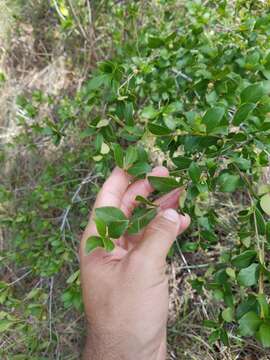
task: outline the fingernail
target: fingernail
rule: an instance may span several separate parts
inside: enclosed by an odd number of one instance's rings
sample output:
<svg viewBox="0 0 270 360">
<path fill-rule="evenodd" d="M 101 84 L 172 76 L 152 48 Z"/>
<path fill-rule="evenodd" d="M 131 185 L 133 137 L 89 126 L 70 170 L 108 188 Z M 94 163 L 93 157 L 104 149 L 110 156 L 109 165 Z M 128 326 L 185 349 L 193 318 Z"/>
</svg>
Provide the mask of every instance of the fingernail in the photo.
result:
<svg viewBox="0 0 270 360">
<path fill-rule="evenodd" d="M 164 211 L 163 216 L 167 219 L 173 222 L 179 222 L 179 214 L 173 209 L 168 209 Z"/>
</svg>

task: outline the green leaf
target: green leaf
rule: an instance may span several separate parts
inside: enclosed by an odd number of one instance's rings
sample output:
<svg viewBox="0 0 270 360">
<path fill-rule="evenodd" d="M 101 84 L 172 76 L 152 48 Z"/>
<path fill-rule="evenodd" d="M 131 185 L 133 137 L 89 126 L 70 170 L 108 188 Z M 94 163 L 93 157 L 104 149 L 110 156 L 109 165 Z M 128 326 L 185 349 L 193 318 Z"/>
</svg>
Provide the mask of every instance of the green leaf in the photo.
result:
<svg viewBox="0 0 270 360">
<path fill-rule="evenodd" d="M 14 321 L 7 319 L 1 319 L 0 322 L 0 333 L 4 332 L 10 328 L 14 323 Z"/>
<path fill-rule="evenodd" d="M 110 78 L 107 74 L 103 74 L 92 78 L 87 84 L 87 90 L 90 91 L 94 91 L 98 89 L 103 85 L 108 83 L 108 81 Z"/>
<path fill-rule="evenodd" d="M 124 168 L 127 169 L 133 164 L 135 163 L 138 157 L 137 147 L 130 146 L 127 150 L 124 159 Z"/>
<path fill-rule="evenodd" d="M 174 178 L 167 177 L 164 177 L 148 176 L 148 180 L 155 190 L 162 192 L 168 192 L 181 186 L 180 185 Z"/>
<path fill-rule="evenodd" d="M 123 212 L 119 209 L 115 207 L 105 206 L 107 207 L 101 207 L 96 209 L 95 211 L 96 217 L 97 219 L 101 219 L 103 221 L 107 224 L 110 224 L 111 222 L 122 221 L 126 221 L 127 219 Z"/>
<path fill-rule="evenodd" d="M 133 176 L 138 177 L 145 174 L 149 173 L 151 171 L 151 167 L 148 163 L 144 162 L 139 162 L 141 163 L 136 163 L 133 165 L 128 169 L 128 173 Z"/>
<path fill-rule="evenodd" d="M 257 255 L 256 251 L 252 250 L 248 250 L 236 256 L 232 259 L 232 265 L 239 269 L 245 268 L 249 266 L 253 261 L 256 257 Z"/>
<path fill-rule="evenodd" d="M 261 212 L 258 208 L 255 208 L 255 213 L 257 229 L 259 234 L 261 235 L 265 235 L 266 230 L 266 226 L 264 218 Z"/>
<path fill-rule="evenodd" d="M 148 106 L 143 109 L 141 114 L 142 116 L 143 117 L 147 119 L 153 119 L 158 116 L 159 112 L 159 111 L 156 110 L 152 107 L 154 106 L 149 105 L 151 106 Z"/>
<path fill-rule="evenodd" d="M 227 308 L 222 311 L 222 317 L 224 320 L 224 321 L 228 322 L 232 322 L 234 318 L 234 309 L 230 307 Z"/>
<path fill-rule="evenodd" d="M 186 199 L 187 199 L 187 191 L 184 189 L 183 189 L 180 194 L 179 199 L 179 208 L 182 209 L 184 208 Z"/>
<path fill-rule="evenodd" d="M 270 346 L 270 324 L 266 323 L 262 323 L 259 329 L 259 330 L 256 335 L 257 338 L 261 343 L 264 348 L 269 348 Z"/>
<path fill-rule="evenodd" d="M 266 93 L 263 86 L 260 84 L 254 84 L 245 88 L 241 93 L 241 102 L 244 103 L 255 103 L 259 101 Z"/>
<path fill-rule="evenodd" d="M 123 150 L 122 149 L 120 145 L 118 144 L 113 144 L 114 158 L 116 163 L 118 167 L 123 168 L 124 156 Z"/>
<path fill-rule="evenodd" d="M 109 240 L 111 239 L 105 238 L 103 239 L 104 245 L 105 250 L 109 252 L 113 250 L 115 246 L 113 242 L 114 241 Z"/>
<path fill-rule="evenodd" d="M 258 283 L 259 271 L 259 265 L 260 264 L 254 263 L 247 267 L 248 268 L 241 269 L 237 277 L 237 282 L 238 280 L 239 285 L 246 287 L 250 287 L 255 285 Z"/>
<path fill-rule="evenodd" d="M 200 181 L 201 171 L 200 167 L 195 163 L 197 162 L 192 162 L 188 170 L 189 175 L 191 179 L 195 184 L 199 182 Z"/>
<path fill-rule="evenodd" d="M 90 254 L 92 251 L 98 247 L 104 247 L 103 239 L 99 236 L 90 236 L 86 241 L 85 250 L 86 254 Z"/>
<path fill-rule="evenodd" d="M 256 104 L 250 103 L 244 103 L 246 104 L 242 104 L 235 114 L 232 123 L 237 126 L 244 122 L 256 107 Z"/>
<path fill-rule="evenodd" d="M 233 175 L 229 173 L 225 172 L 227 173 L 222 173 L 218 178 L 218 183 L 220 187 L 220 191 L 223 192 L 234 192 L 240 185 L 240 177 L 237 175 Z"/>
<path fill-rule="evenodd" d="M 149 123 L 148 126 L 149 131 L 153 134 L 156 135 L 164 136 L 168 135 L 172 133 L 172 130 L 167 127 L 163 126 L 153 123 Z"/>
<path fill-rule="evenodd" d="M 211 333 L 208 339 L 208 340 L 210 344 L 214 344 L 220 337 L 220 329 L 216 329 L 218 330 L 215 330 L 212 332 Z"/>
<path fill-rule="evenodd" d="M 262 209 L 266 214 L 270 216 L 270 195 L 269 193 L 262 196 L 262 198 L 260 200 L 260 205 Z"/>
<path fill-rule="evenodd" d="M 229 346 L 229 340 L 227 332 L 225 329 L 221 328 L 220 331 L 220 339 L 225 346 Z"/>
<path fill-rule="evenodd" d="M 269 221 L 266 225 L 266 239 L 269 244 L 270 242 L 270 223 Z"/>
<path fill-rule="evenodd" d="M 98 232 L 101 237 L 105 237 L 106 235 L 107 230 L 106 229 L 106 223 L 102 220 L 104 219 L 99 218 L 95 219 L 95 221 L 96 227 Z"/>
<path fill-rule="evenodd" d="M 242 336 L 252 336 L 255 334 L 259 327 L 262 322 L 258 315 L 255 312 L 251 311 L 242 316 L 239 322 L 239 331 Z"/>
<path fill-rule="evenodd" d="M 157 205 L 149 200 L 140 195 L 136 196 L 135 200 L 138 202 L 143 203 L 141 204 L 147 205 L 153 207 L 157 207 Z"/>
<path fill-rule="evenodd" d="M 191 163 L 192 163 L 192 159 L 183 156 L 179 156 L 171 159 L 176 166 L 178 170 L 181 170 L 188 169 Z"/>
<path fill-rule="evenodd" d="M 68 279 L 66 281 L 67 284 L 70 284 L 75 282 L 78 278 L 80 274 L 80 270 L 78 270 L 76 271 L 70 275 Z"/>
<path fill-rule="evenodd" d="M 263 319 L 268 317 L 269 315 L 269 305 L 265 294 L 258 294 L 257 296 L 257 300 L 260 306 L 260 317 L 263 318 Z"/>
<path fill-rule="evenodd" d="M 114 238 L 112 239 L 117 239 L 124 234 L 127 229 L 129 224 L 129 220 L 122 220 L 118 221 L 110 222 L 108 225 L 108 233 L 109 237 Z"/>
<path fill-rule="evenodd" d="M 144 211 L 144 213 L 139 215 L 140 216 L 135 216 L 131 219 L 129 228 L 128 229 L 128 234 L 131 235 L 137 234 L 142 229 L 156 216 L 157 212 L 157 210 L 155 209 L 152 209 Z"/>
<path fill-rule="evenodd" d="M 202 123 L 206 125 L 207 134 L 208 133 L 210 133 L 218 127 L 225 113 L 225 109 L 222 107 L 213 107 L 206 112 L 202 120 Z"/>
</svg>

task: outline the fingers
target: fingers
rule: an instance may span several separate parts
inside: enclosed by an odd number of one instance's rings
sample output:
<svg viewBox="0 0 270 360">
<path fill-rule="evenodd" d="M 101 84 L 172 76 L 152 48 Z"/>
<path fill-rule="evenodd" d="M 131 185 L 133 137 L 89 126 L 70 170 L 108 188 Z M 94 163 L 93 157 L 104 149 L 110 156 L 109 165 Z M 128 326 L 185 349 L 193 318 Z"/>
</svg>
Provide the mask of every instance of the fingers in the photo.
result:
<svg viewBox="0 0 270 360">
<path fill-rule="evenodd" d="M 147 179 L 143 179 L 135 182 L 129 187 L 123 197 L 121 205 L 121 209 L 127 217 L 130 217 L 135 207 L 137 206 L 138 202 L 135 200 L 138 195 L 145 197 L 149 196 L 150 193 L 154 191 L 153 187 L 152 187 Z M 148 175 L 157 176 L 163 176 L 165 177 L 169 175 L 169 174 L 168 170 L 164 167 L 163 166 L 159 166 L 159 167 L 154 168 L 152 172 Z"/>
<path fill-rule="evenodd" d="M 120 207 L 123 197 L 129 185 L 131 177 L 123 170 L 117 167 L 112 171 L 112 173 L 110 176 L 105 182 L 102 187 L 98 195 L 93 209 L 106 206 Z"/>
<path fill-rule="evenodd" d="M 169 194 L 164 195 L 155 201 L 155 204 L 158 205 L 161 210 L 169 208 L 172 208 L 177 209 L 179 206 L 179 198 L 183 190 L 183 188 L 177 188 L 168 193 Z"/>
<path fill-rule="evenodd" d="M 159 264 L 163 264 L 165 261 L 170 248 L 177 236 L 187 229 L 190 223 L 190 219 L 188 215 L 183 216 L 179 214 L 173 209 L 167 209 L 162 211 L 155 217 L 147 227 L 144 233 L 143 239 L 140 242 L 136 247 L 137 251 L 142 252 L 144 256 L 155 263 Z"/>
<path fill-rule="evenodd" d="M 93 235 L 97 234 L 96 226 L 93 220 L 94 212 L 95 209 L 100 207 L 109 206 L 116 207 L 120 207 L 121 202 L 122 198 L 128 187 L 130 179 L 130 176 L 126 172 L 121 169 L 117 167 L 113 170 L 111 175 L 105 182 L 100 191 L 98 195 L 91 214 L 90 219 L 82 237 L 81 243 L 81 247 L 84 248 L 86 239 Z"/>
</svg>

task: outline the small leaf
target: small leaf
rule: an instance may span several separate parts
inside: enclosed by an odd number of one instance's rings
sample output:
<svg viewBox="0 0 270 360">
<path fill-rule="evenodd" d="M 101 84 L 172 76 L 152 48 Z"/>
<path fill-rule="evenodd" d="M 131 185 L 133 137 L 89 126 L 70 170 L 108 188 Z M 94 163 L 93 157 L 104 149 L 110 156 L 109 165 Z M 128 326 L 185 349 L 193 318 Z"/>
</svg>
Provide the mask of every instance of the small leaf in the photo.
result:
<svg viewBox="0 0 270 360">
<path fill-rule="evenodd" d="M 138 176 L 144 175 L 150 172 L 151 171 L 151 167 L 148 163 L 144 162 L 140 162 L 136 163 L 129 168 L 128 171 L 129 174 L 135 177 L 140 177 Z"/>
<path fill-rule="evenodd" d="M 256 104 L 250 103 L 244 103 L 246 104 L 242 104 L 235 114 L 232 123 L 237 126 L 244 122 L 256 107 Z"/>
<path fill-rule="evenodd" d="M 241 102 L 244 103 L 255 103 L 259 101 L 266 93 L 262 85 L 260 84 L 254 84 L 245 88 L 241 93 Z"/>
<path fill-rule="evenodd" d="M 148 176 L 148 180 L 155 190 L 157 190 L 161 192 L 168 192 L 181 186 L 180 185 L 174 178 L 167 177 L 164 177 Z"/>
<path fill-rule="evenodd" d="M 232 264 L 239 269 L 245 268 L 249 266 L 253 261 L 256 257 L 257 255 L 256 251 L 252 250 L 248 250 L 236 256 L 232 259 Z"/>
<path fill-rule="evenodd" d="M 199 182 L 200 181 L 201 171 L 200 167 L 194 162 L 192 162 L 188 170 L 189 175 L 191 179 L 195 184 Z"/>
<path fill-rule="evenodd" d="M 251 311 L 243 315 L 239 321 L 239 331 L 242 336 L 252 336 L 255 334 L 259 327 L 262 322 L 258 315 L 255 312 Z"/>
<path fill-rule="evenodd" d="M 127 150 L 124 159 L 124 168 L 127 169 L 133 164 L 135 163 L 138 157 L 138 153 L 136 147 L 130 146 Z"/>
<path fill-rule="evenodd" d="M 103 240 L 104 242 L 104 246 L 105 250 L 109 252 L 113 250 L 115 246 L 113 242 L 113 240 L 112 242 L 109 238 L 105 238 Z"/>
<path fill-rule="evenodd" d="M 96 128 L 100 128 L 108 126 L 108 125 L 110 122 L 110 120 L 108 119 L 104 119 L 100 120 L 96 126 Z"/>
<path fill-rule="evenodd" d="M 269 315 L 269 305 L 265 294 L 258 294 L 257 296 L 257 300 L 260 306 L 260 317 L 263 318 L 263 319 L 268 317 Z"/>
<path fill-rule="evenodd" d="M 107 84 L 109 79 L 109 78 L 108 74 L 103 74 L 92 78 L 87 84 L 87 89 L 90 93 L 90 91 L 94 91 L 100 88 L 103 84 Z"/>
<path fill-rule="evenodd" d="M 220 339 L 225 346 L 229 346 L 229 340 L 228 335 L 226 330 L 222 328 L 221 330 L 220 328 Z"/>
<path fill-rule="evenodd" d="M 156 110 L 152 107 L 154 106 L 149 105 L 151 106 L 148 106 L 143 109 L 141 114 L 142 116 L 143 117 L 147 119 L 153 119 L 158 116 L 159 112 L 159 111 Z"/>
<path fill-rule="evenodd" d="M 208 133 L 210 133 L 218 127 L 225 113 L 225 109 L 222 107 L 213 107 L 206 112 L 202 120 L 202 123 L 206 125 L 207 134 Z"/>
<path fill-rule="evenodd" d="M 262 323 L 259 329 L 259 330 L 256 335 L 257 338 L 261 343 L 264 348 L 269 348 L 270 346 L 270 324 L 266 323 Z"/>
<path fill-rule="evenodd" d="M 188 169 L 191 163 L 192 163 L 192 159 L 191 159 L 183 156 L 179 156 L 171 159 L 176 166 L 178 170 L 181 170 Z"/>
<path fill-rule="evenodd" d="M 108 233 L 109 237 L 114 238 L 112 239 L 117 239 L 124 234 L 127 229 L 129 224 L 129 220 L 122 220 L 118 221 L 110 222 L 108 225 Z"/>
<path fill-rule="evenodd" d="M 115 207 L 112 207 L 108 206 L 106 207 L 101 207 L 96 209 L 95 211 L 96 217 L 97 219 L 101 219 L 103 221 L 107 224 L 117 221 L 123 221 L 127 220 L 127 219 L 123 212 L 119 209 Z"/>
<path fill-rule="evenodd" d="M 184 189 L 183 189 L 180 194 L 179 199 L 179 208 L 182 209 L 184 208 L 186 199 L 187 197 L 187 191 Z"/>
<path fill-rule="evenodd" d="M 139 195 L 134 199 L 137 201 L 143 204 L 148 205 L 152 207 L 157 207 L 157 205 L 149 200 L 140 195 Z"/>
<path fill-rule="evenodd" d="M 144 211 L 144 213 L 139 215 L 140 216 L 135 216 L 131 219 L 129 228 L 128 229 L 128 234 L 130 235 L 137 234 L 142 229 L 156 216 L 157 212 L 157 210 L 155 209 L 152 209 Z"/>
<path fill-rule="evenodd" d="M 222 311 L 222 317 L 224 320 L 224 321 L 228 322 L 232 322 L 234 318 L 234 309 L 230 307 L 227 308 Z"/>
<path fill-rule="evenodd" d="M 1 319 L 0 322 L 0 333 L 4 332 L 10 328 L 14 323 L 15 322 L 7 319 Z"/>
<path fill-rule="evenodd" d="M 80 270 L 78 270 L 76 271 L 70 275 L 68 279 L 66 281 L 67 284 L 70 284 L 75 282 L 78 278 L 80 274 Z"/>
<path fill-rule="evenodd" d="M 248 268 L 241 269 L 237 277 L 237 282 L 238 280 L 239 285 L 246 287 L 250 287 L 257 284 L 259 275 L 259 265 L 256 263 L 254 263 L 247 267 Z"/>
<path fill-rule="evenodd" d="M 233 175 L 229 173 L 226 172 L 221 174 L 218 179 L 218 183 L 220 187 L 220 191 L 223 192 L 234 192 L 240 185 L 240 177 L 237 175 Z"/>
<path fill-rule="evenodd" d="M 260 200 L 260 205 L 262 209 L 266 214 L 270 216 L 270 195 L 269 193 L 262 196 L 262 198 Z"/>
<path fill-rule="evenodd" d="M 86 254 L 90 254 L 92 251 L 98 247 L 104 247 L 103 239 L 101 237 L 97 236 L 90 236 L 86 241 L 85 250 Z"/>
<path fill-rule="evenodd" d="M 96 227 L 98 232 L 101 237 L 105 237 L 106 235 L 107 230 L 106 229 L 106 223 L 102 220 L 104 219 L 98 218 L 96 218 L 95 221 Z"/>
<path fill-rule="evenodd" d="M 261 235 L 265 235 L 266 230 L 266 226 L 264 218 L 261 212 L 258 208 L 255 208 L 255 213 L 257 229 L 259 234 Z"/>
<path fill-rule="evenodd" d="M 164 136 L 168 135 L 172 133 L 172 130 L 167 127 L 163 126 L 153 123 L 149 123 L 148 126 L 149 131 L 153 134 L 156 135 Z"/>
<path fill-rule="evenodd" d="M 118 144 L 113 144 L 114 158 L 116 163 L 118 167 L 123 168 L 123 166 L 124 154 L 122 149 L 120 145 Z"/>
<path fill-rule="evenodd" d="M 104 141 L 101 146 L 100 153 L 103 155 L 105 155 L 109 153 L 110 152 L 110 148 Z"/>
<path fill-rule="evenodd" d="M 209 343 L 212 344 L 216 342 L 220 337 L 220 330 L 218 329 L 216 330 L 214 330 L 210 335 L 208 339 Z"/>
</svg>

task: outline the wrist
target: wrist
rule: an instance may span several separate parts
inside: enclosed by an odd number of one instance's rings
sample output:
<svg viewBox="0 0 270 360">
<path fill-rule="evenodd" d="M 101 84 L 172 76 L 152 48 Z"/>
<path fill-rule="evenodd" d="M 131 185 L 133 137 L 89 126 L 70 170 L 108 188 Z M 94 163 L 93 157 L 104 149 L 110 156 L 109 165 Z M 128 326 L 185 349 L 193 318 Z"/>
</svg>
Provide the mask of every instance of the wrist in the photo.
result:
<svg viewBox="0 0 270 360">
<path fill-rule="evenodd" d="M 120 355 L 119 343 L 109 334 L 104 334 L 100 335 L 94 331 L 89 330 L 86 340 L 83 355 L 83 360 L 123 360 L 127 360 Z"/>
</svg>

